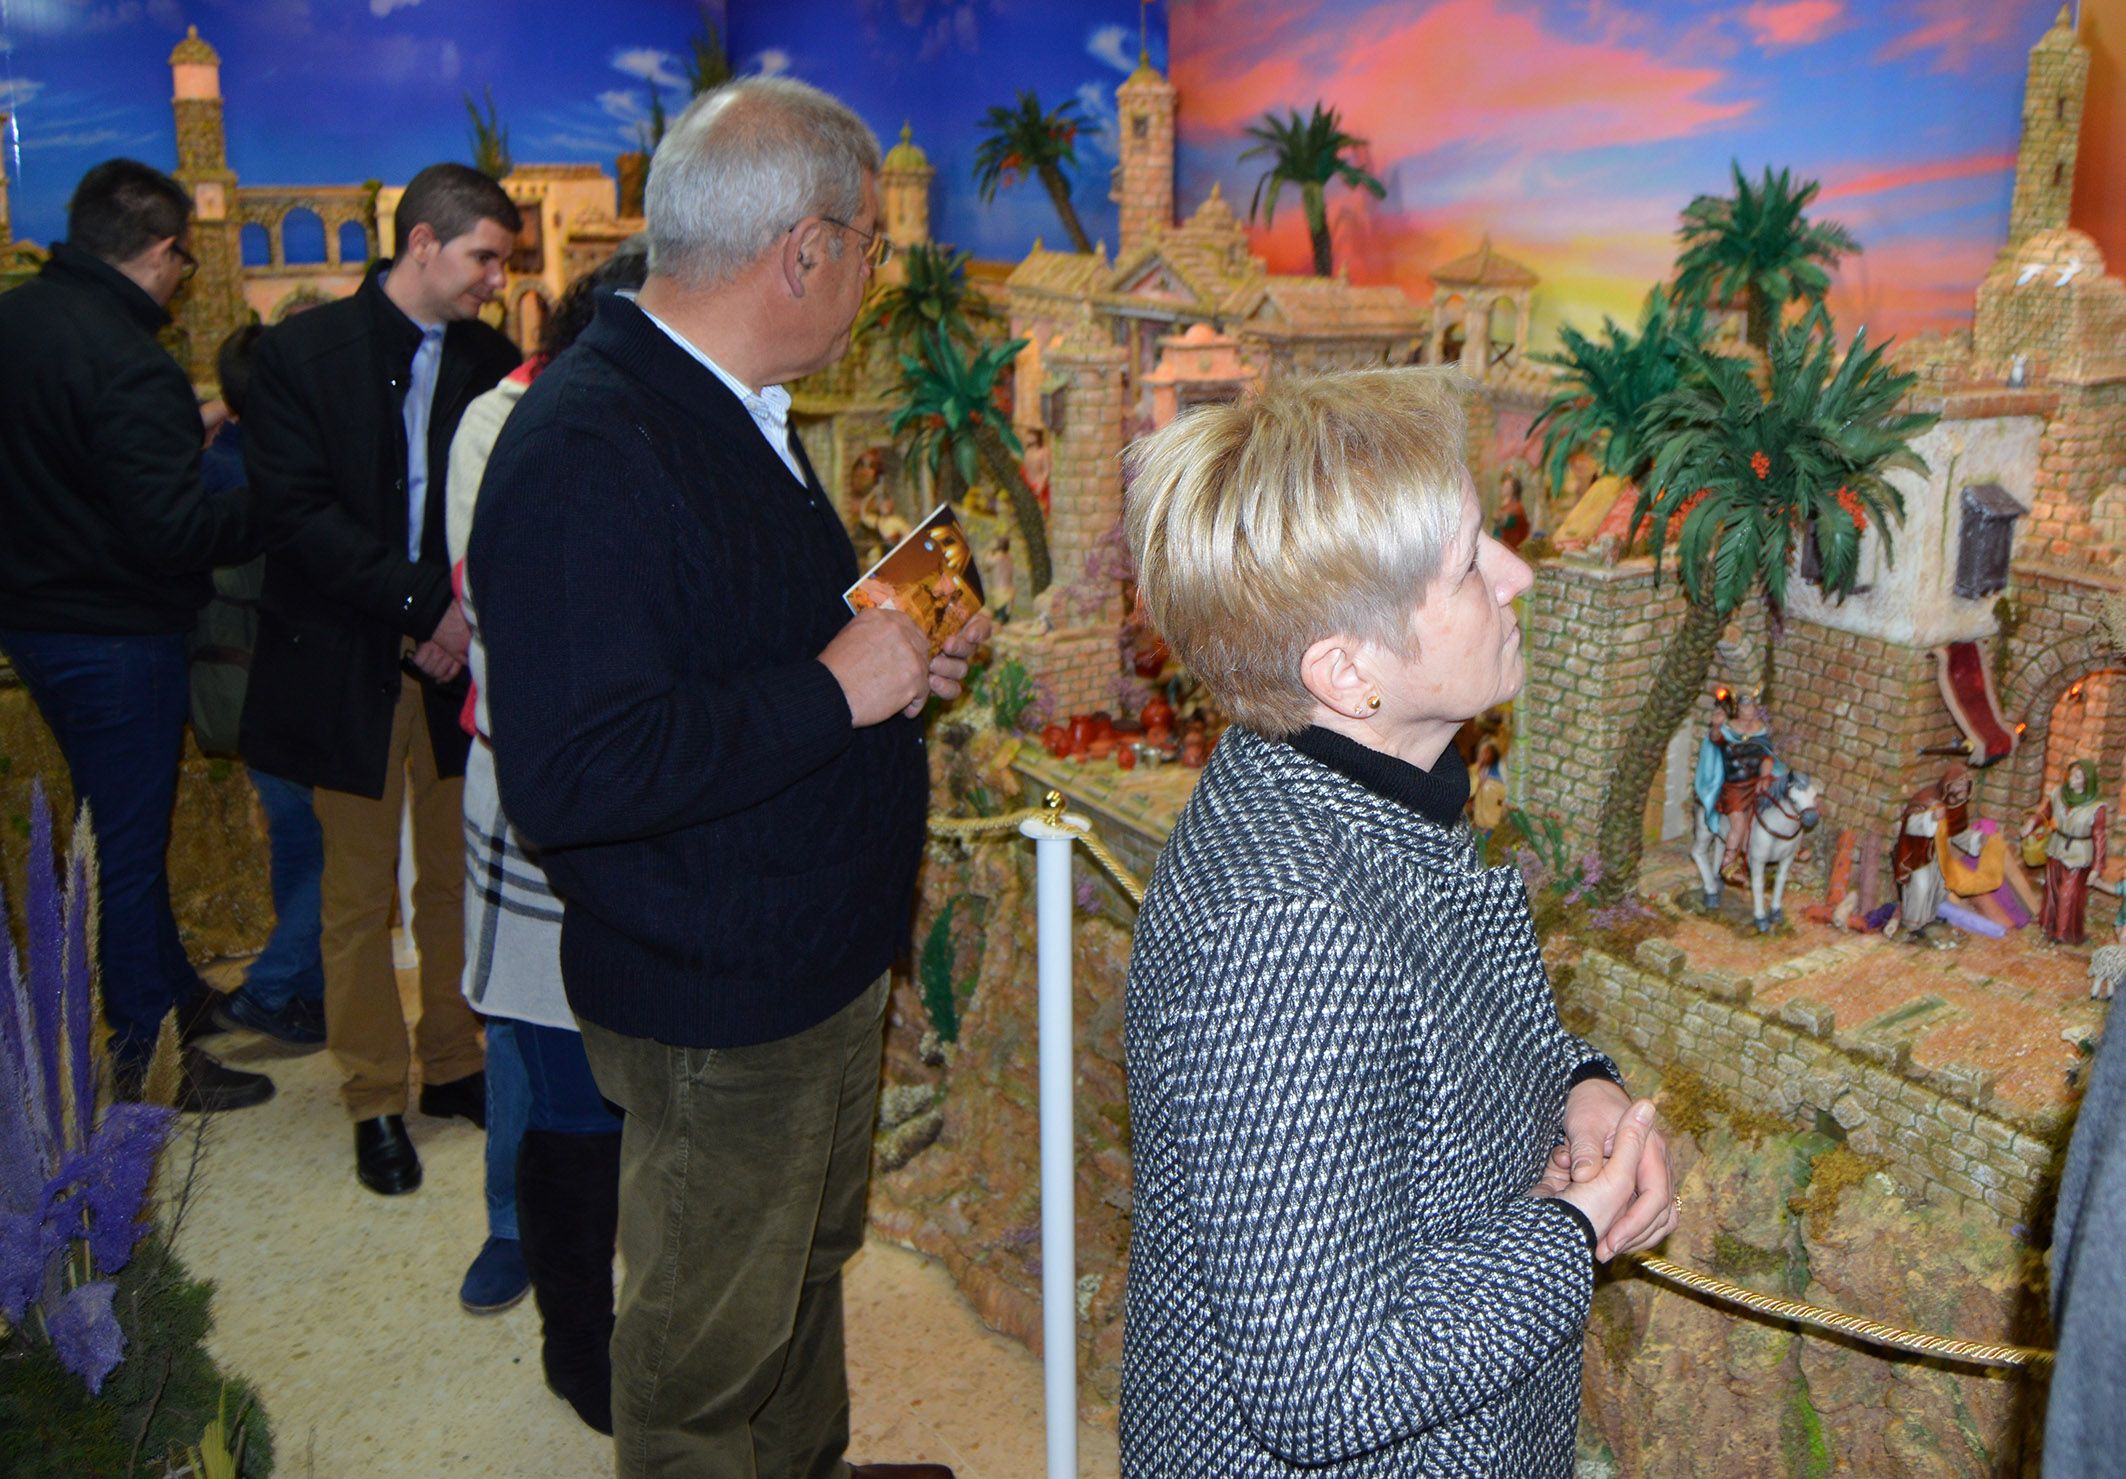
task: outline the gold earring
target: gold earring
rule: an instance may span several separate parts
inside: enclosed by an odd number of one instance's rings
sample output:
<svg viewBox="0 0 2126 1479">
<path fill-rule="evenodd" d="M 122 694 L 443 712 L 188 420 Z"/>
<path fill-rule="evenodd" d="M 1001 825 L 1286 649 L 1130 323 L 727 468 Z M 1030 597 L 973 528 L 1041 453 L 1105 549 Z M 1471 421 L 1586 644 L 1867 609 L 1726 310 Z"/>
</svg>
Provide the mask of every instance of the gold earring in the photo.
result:
<svg viewBox="0 0 2126 1479">
<path fill-rule="evenodd" d="M 1382 701 L 1381 697 L 1378 693 L 1374 693 L 1368 696 L 1366 703 L 1369 710 L 1377 711 L 1381 706 Z"/>
</svg>

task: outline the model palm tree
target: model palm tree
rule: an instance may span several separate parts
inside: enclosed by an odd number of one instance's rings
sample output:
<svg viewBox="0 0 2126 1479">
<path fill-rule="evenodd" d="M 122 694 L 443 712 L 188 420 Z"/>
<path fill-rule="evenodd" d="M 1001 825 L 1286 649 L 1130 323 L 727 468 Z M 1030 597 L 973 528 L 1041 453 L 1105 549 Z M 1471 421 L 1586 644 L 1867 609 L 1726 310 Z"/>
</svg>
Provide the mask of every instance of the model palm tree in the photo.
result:
<svg viewBox="0 0 2126 1479">
<path fill-rule="evenodd" d="M 1788 171 L 1765 170 L 1763 180 L 1753 187 L 1736 162 L 1731 165 L 1735 187 L 1734 197 L 1698 196 L 1685 208 L 1679 236 L 1685 247 L 1677 259 L 1679 295 L 1701 301 L 1745 302 L 1747 342 L 1763 350 L 1789 301 L 1821 304 L 1830 283 L 1827 269 L 1835 267 L 1843 254 L 1861 252 L 1860 244 L 1843 226 L 1832 222 L 1811 222 L 1802 212 L 1821 190 L 1820 181 L 1805 181 L 1795 188 Z"/>
<path fill-rule="evenodd" d="M 894 352 L 903 352 L 920 334 L 934 327 L 959 343 L 972 344 L 977 333 L 971 320 L 993 316 L 989 302 L 967 284 L 966 267 L 972 255 L 941 244 L 915 243 L 898 255 L 903 267 L 901 282 L 878 288 L 857 323 L 859 333 L 882 328 Z"/>
<path fill-rule="evenodd" d="M 1267 112 L 1260 123 L 1247 127 L 1246 134 L 1261 141 L 1238 156 L 1242 159 L 1270 155 L 1272 165 L 1258 180 L 1250 207 L 1250 221 L 1260 212 L 1265 225 L 1273 224 L 1276 203 L 1286 185 L 1298 187 L 1312 242 L 1315 275 L 1326 277 L 1333 274 L 1332 245 L 1326 207 L 1326 188 L 1335 180 L 1384 198 L 1386 186 L 1368 171 L 1344 157 L 1347 151 L 1363 147 L 1365 141 L 1341 130 L 1339 112 L 1316 103 L 1310 119 L 1302 120 L 1295 108 L 1285 120 Z"/>
<path fill-rule="evenodd" d="M 697 97 L 727 82 L 732 75 L 727 52 L 715 21 L 704 7 L 701 26 L 689 39 L 689 54 L 682 63 L 691 97 Z"/>
<path fill-rule="evenodd" d="M 1094 249 L 1072 204 L 1064 167 L 1076 167 L 1074 140 L 1084 123 L 1075 99 L 1044 113 L 1034 92 L 1021 91 L 1016 107 L 992 106 L 981 120 L 986 133 L 976 150 L 975 177 L 984 203 L 992 201 L 999 186 L 1011 187 L 1028 174 L 1038 177 L 1049 195 L 1076 252 L 1089 253 Z"/>
<path fill-rule="evenodd" d="M 467 92 L 464 99 L 466 109 L 471 120 L 471 137 L 473 148 L 473 168 L 490 178 L 499 181 L 513 172 L 513 162 L 509 148 L 507 127 L 500 121 L 491 88 L 485 92 L 486 112 L 484 117 L 471 94 Z"/>
<path fill-rule="evenodd" d="M 1024 448 L 998 403 L 998 390 L 1005 371 L 1028 340 L 1019 339 L 967 353 L 941 329 L 929 328 L 921 332 L 919 353 L 901 356 L 903 404 L 890 421 L 891 434 L 907 439 L 909 453 L 948 486 L 966 487 L 984 466 L 1005 491 L 1026 546 L 1028 574 L 1036 596 L 1051 583 L 1052 570 L 1042 511 L 1017 462 Z"/>
<path fill-rule="evenodd" d="M 1822 590 L 1835 598 L 1852 589 L 1862 533 L 1872 520 L 1888 548 L 1891 525 L 1903 517 L 1903 499 L 1884 477 L 1892 469 L 1926 470 L 1909 441 L 1935 423 L 1935 415 L 1898 409 L 1915 377 L 1884 368 L 1884 345 L 1869 349 L 1863 329 L 1841 361 L 1828 317 L 1819 306 L 1794 326 L 1774 331 L 1769 350 L 1769 385 L 1761 392 L 1744 361 L 1692 350 L 1686 377 L 1648 409 L 1644 426 L 1658 452 L 1639 494 L 1627 542 L 1649 523 L 1657 580 L 1663 551 L 1671 538 L 1688 601 L 1683 621 L 1623 744 L 1600 817 L 1597 841 L 1602 867 L 1595 902 L 1613 903 L 1635 884 L 1642 848 L 1645 804 L 1667 744 L 1703 691 L 1717 642 L 1730 616 L 1755 591 L 1782 602 L 1797 538 L 1814 538 L 1820 555 Z"/>
<path fill-rule="evenodd" d="M 1644 424 L 1646 409 L 1678 385 L 1689 368 L 1691 354 L 1704 346 L 1703 306 L 1677 307 L 1658 287 L 1649 293 L 1634 334 L 1605 316 L 1601 341 L 1592 340 L 1565 324 L 1558 329 L 1563 352 L 1538 358 L 1563 370 L 1558 388 L 1530 430 L 1544 429 L 1543 461 L 1552 489 L 1562 487 L 1570 460 L 1583 450 L 1593 454 L 1602 473 L 1640 482 L 1652 464 L 1656 450 Z"/>
</svg>

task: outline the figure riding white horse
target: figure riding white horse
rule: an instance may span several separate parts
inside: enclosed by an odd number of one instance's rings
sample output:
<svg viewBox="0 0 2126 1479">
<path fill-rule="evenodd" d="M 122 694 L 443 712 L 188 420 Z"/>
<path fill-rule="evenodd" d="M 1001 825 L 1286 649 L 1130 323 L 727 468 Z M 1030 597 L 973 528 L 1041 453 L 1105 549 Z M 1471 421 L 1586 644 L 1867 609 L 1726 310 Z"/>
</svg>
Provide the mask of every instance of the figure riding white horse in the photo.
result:
<svg viewBox="0 0 2126 1479">
<path fill-rule="evenodd" d="M 1804 834 L 1818 826 L 1817 791 L 1811 778 L 1774 761 L 1772 775 L 1757 798 L 1744 842 L 1756 929 L 1762 934 L 1783 921 L 1783 894 L 1793 862 L 1800 851 Z M 1709 910 L 1718 910 L 1722 891 L 1721 862 L 1725 852 L 1727 829 L 1737 818 L 1710 811 L 1701 803 L 1693 807 L 1694 823 L 1692 857 L 1700 875 L 1704 905 Z M 1767 908 L 1766 872 L 1774 871 Z"/>
</svg>

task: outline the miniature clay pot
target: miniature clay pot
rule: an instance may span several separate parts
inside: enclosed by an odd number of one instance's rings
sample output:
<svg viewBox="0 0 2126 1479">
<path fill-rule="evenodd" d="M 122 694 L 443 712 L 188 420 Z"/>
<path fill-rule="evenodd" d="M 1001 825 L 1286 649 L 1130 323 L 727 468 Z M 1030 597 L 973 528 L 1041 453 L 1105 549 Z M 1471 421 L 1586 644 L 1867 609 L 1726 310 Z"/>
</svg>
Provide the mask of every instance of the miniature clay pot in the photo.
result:
<svg viewBox="0 0 2126 1479">
<path fill-rule="evenodd" d="M 1172 730 L 1168 725 L 1148 725 L 1143 741 L 1148 745 L 1163 749 L 1170 748 L 1173 739 Z"/>
<path fill-rule="evenodd" d="M 1089 758 L 1096 761 L 1106 760 L 1114 754 L 1116 747 L 1116 742 L 1112 734 L 1097 734 L 1091 740 L 1088 747 Z"/>
<path fill-rule="evenodd" d="M 1164 640 L 1155 638 L 1138 646 L 1133 654 L 1132 665 L 1137 676 L 1147 679 L 1156 678 L 1164 668 L 1170 656 L 1170 650 Z"/>
<path fill-rule="evenodd" d="M 1052 756 L 1060 759 L 1067 753 L 1069 746 L 1069 731 L 1063 724 L 1051 723 L 1042 730 L 1041 742 L 1045 750 Z"/>
<path fill-rule="evenodd" d="M 1139 720 L 1147 732 L 1161 728 L 1171 729 L 1174 715 L 1171 704 L 1162 696 L 1156 695 L 1140 709 Z"/>
<path fill-rule="evenodd" d="M 1124 771 L 1133 770 L 1138 762 L 1138 753 L 1135 745 L 1126 743 L 1116 749 L 1114 757 L 1118 768 Z"/>
<path fill-rule="evenodd" d="M 1113 717 L 1109 711 L 1096 711 L 1091 717 L 1093 738 L 1105 737 L 1112 740 L 1115 728 Z"/>
<path fill-rule="evenodd" d="M 1074 757 L 1081 757 L 1087 752 L 1093 732 L 1093 722 L 1090 715 L 1081 714 L 1072 716 L 1069 723 L 1068 740 L 1068 753 Z"/>
<path fill-rule="evenodd" d="M 1182 741 L 1180 756 L 1180 763 L 1185 767 L 1198 770 L 1205 764 L 1207 756 L 1207 744 L 1202 732 L 1193 730 Z"/>
</svg>

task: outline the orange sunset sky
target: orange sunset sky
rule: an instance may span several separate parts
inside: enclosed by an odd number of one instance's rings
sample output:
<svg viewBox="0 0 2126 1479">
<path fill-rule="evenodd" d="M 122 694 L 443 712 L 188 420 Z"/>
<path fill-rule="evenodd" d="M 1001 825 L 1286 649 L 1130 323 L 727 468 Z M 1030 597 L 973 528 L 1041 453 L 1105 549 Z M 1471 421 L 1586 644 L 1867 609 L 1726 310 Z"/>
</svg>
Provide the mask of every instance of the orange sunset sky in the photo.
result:
<svg viewBox="0 0 2126 1479">
<path fill-rule="evenodd" d="M 1358 0 L 1174 0 L 1168 43 L 1180 99 L 1179 209 L 1186 214 L 1216 180 L 1244 211 L 1261 170 L 1242 131 L 1266 111 L 1336 105 L 1389 194 L 1382 202 L 1331 187 L 1337 257 L 1358 281 L 1391 281 L 1428 300 L 1430 267 L 1472 248 L 1483 235 L 1539 273 L 1536 336 L 1547 343 L 1561 316 L 1591 331 L 1605 312 L 1627 321 L 1674 258 L 1677 212 L 1695 193 L 1727 191 L 1730 159 L 1754 176 L 1769 164 L 1824 183 L 1813 214 L 1845 223 L 1865 249 L 1839 269 L 1831 303 L 1841 328 L 1905 334 L 1969 322 L 1973 290 L 2005 237 L 2028 48 L 2054 20 L 2057 0 Z M 2126 263 L 2126 121 L 2119 101 L 2126 0 L 2087 0 L 2080 32 L 2094 54 L 2076 197 L 2076 223 L 2098 236 L 2116 270 Z M 1279 271 L 1309 270 L 1304 220 L 1290 192 L 1255 244 Z"/>
</svg>

